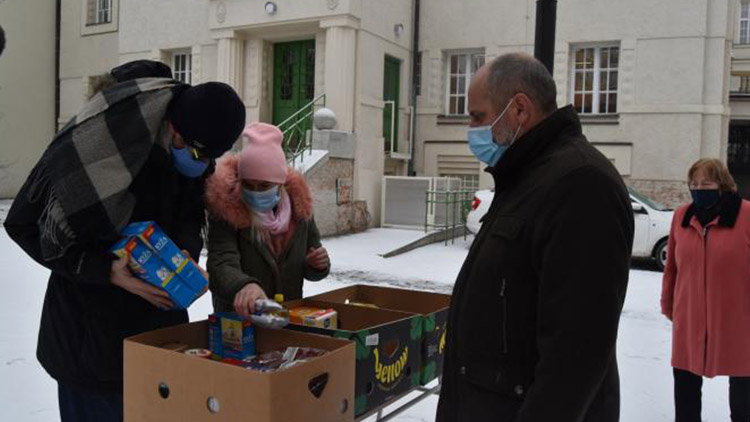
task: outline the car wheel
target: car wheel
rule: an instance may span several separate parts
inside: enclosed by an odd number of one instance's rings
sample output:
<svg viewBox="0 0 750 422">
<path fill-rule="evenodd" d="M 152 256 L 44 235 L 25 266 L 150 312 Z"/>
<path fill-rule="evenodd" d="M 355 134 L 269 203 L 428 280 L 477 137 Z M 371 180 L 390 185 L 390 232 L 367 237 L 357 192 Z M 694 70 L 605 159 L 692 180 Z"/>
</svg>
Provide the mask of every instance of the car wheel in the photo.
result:
<svg viewBox="0 0 750 422">
<path fill-rule="evenodd" d="M 666 266 L 667 258 L 667 237 L 658 243 L 654 250 L 654 258 L 658 267 L 660 271 L 664 271 Z"/>
</svg>

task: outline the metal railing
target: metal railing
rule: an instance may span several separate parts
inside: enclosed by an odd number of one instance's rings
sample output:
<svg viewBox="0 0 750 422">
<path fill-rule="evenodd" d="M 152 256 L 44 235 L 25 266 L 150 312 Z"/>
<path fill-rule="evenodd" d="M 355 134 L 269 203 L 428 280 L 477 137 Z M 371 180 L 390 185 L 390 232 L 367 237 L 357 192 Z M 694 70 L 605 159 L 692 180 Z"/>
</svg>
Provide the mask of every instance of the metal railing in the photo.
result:
<svg viewBox="0 0 750 422">
<path fill-rule="evenodd" d="M 454 232 L 458 229 L 463 229 L 463 238 L 466 239 L 466 221 L 473 197 L 475 191 L 462 190 L 430 190 L 426 191 L 426 198 L 425 205 L 426 209 L 425 232 L 427 232 L 431 229 Z M 450 236 L 452 244 L 455 242 L 455 236 Z M 445 237 L 445 244 L 448 245 L 448 237 Z"/>
<path fill-rule="evenodd" d="M 283 134 L 282 147 L 285 153 L 288 162 L 294 163 L 298 158 L 303 162 L 305 152 L 312 153 L 312 138 L 313 116 L 317 108 L 321 108 L 326 106 L 326 94 L 322 94 L 302 107 L 296 112 L 278 125 Z"/>
</svg>

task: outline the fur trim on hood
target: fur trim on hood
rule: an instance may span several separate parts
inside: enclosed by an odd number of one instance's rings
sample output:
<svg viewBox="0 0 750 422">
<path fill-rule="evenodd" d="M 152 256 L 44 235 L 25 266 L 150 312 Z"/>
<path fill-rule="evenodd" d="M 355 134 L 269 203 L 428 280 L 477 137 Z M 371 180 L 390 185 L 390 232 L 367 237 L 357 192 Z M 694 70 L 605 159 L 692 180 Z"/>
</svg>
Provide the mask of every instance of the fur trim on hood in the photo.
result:
<svg viewBox="0 0 750 422">
<path fill-rule="evenodd" d="M 242 199 L 242 189 L 237 169 L 238 155 L 228 155 L 217 162 L 216 169 L 213 175 L 206 180 L 206 207 L 211 214 L 224 220 L 237 229 L 249 228 L 252 224 L 252 213 Z M 288 174 L 284 188 L 289 196 L 292 207 L 292 215 L 295 221 L 309 220 L 313 213 L 313 201 L 310 189 L 302 175 L 289 167 Z"/>
</svg>

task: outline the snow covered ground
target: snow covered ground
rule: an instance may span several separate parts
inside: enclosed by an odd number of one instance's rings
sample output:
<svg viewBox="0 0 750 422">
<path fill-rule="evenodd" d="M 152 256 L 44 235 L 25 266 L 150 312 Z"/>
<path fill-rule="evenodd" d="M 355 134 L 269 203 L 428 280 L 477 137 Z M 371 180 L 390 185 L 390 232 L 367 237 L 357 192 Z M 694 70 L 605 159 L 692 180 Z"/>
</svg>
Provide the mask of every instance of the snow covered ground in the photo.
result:
<svg viewBox="0 0 750 422">
<path fill-rule="evenodd" d="M 33 262 L 10 240 L 4 230 L 0 229 L 0 319 L 0 420 L 18 422 L 59 421 L 57 410 L 56 385 L 46 374 L 35 359 L 36 339 L 48 272 Z M 635 269 L 631 271 L 630 285 L 621 322 L 618 349 L 622 396 L 622 422 L 664 422 L 673 420 L 671 368 L 669 364 L 671 328 L 667 320 L 660 315 L 658 307 L 661 279 L 660 273 Z M 306 282 L 304 292 L 306 296 L 354 283 L 370 283 L 444 292 L 450 292 L 454 280 L 467 253 L 472 238 L 447 245 L 437 244 L 425 247 L 397 257 L 386 259 L 379 256 L 420 236 L 419 232 L 388 229 L 374 229 L 361 234 L 323 240 L 329 251 L 333 264 L 332 274 L 327 280 L 315 283 Z M 729 421 L 727 378 L 718 378 L 704 382 L 704 422 Z M 399 416 L 396 421 L 433 421 L 438 398 L 431 397 Z M 211 311 L 210 299 L 205 295 L 190 308 L 191 320 L 204 319 Z M 0 225 L 10 202 L 0 200 Z"/>
</svg>

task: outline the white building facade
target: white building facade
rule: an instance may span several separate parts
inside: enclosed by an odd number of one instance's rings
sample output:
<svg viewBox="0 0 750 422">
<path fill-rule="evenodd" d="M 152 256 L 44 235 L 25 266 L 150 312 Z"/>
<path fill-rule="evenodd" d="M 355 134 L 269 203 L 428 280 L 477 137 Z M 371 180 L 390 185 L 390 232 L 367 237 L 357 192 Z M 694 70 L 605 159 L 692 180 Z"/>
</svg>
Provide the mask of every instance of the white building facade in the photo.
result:
<svg viewBox="0 0 750 422">
<path fill-rule="evenodd" d="M 194 84 L 214 80 L 225 81 L 236 89 L 246 104 L 248 120 L 278 123 L 312 100 L 322 101 L 337 114 L 339 130 L 356 136 L 352 182 L 352 197 L 366 202 L 374 223 L 380 221 L 382 176 L 397 175 L 440 176 L 460 177 L 467 189 L 491 187 L 492 182 L 466 145 L 466 89 L 475 69 L 500 54 L 517 51 L 533 52 L 536 1 L 373 0 L 62 0 L 61 24 L 59 125 L 74 115 L 90 92 L 93 78 L 121 63 L 146 57 L 170 64 L 177 79 Z M 688 166 L 703 156 L 727 159 L 741 186 L 750 183 L 750 10 L 744 0 L 669 0 L 659 1 L 569 0 L 558 4 L 554 73 L 560 106 L 573 103 L 579 111 L 586 136 L 611 160 L 629 184 L 651 196 L 673 205 L 688 200 L 685 179 Z M 413 35 L 418 26 L 418 45 Z"/>
</svg>

